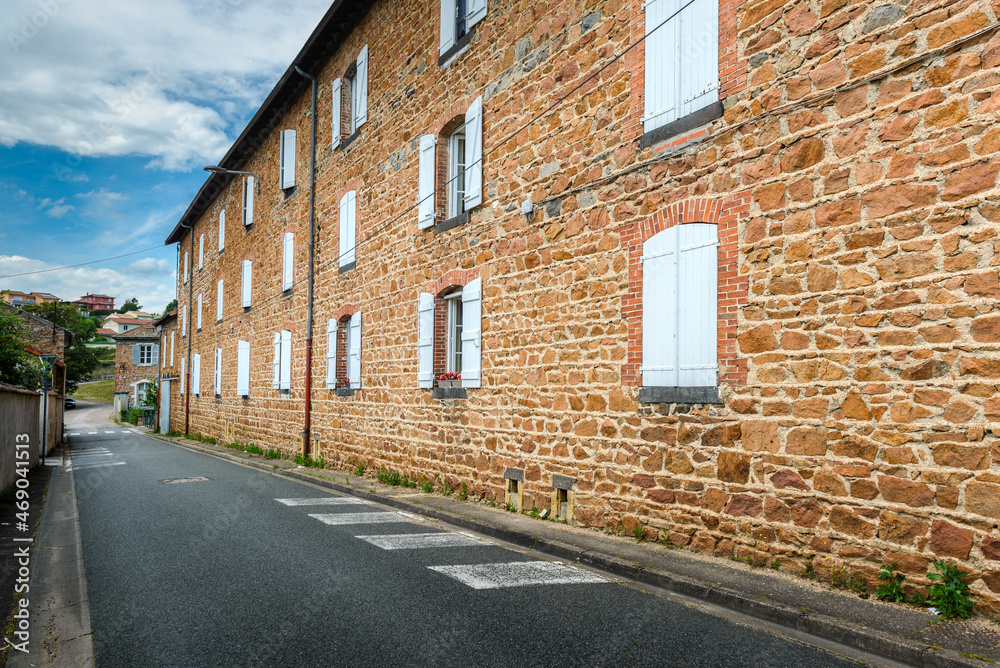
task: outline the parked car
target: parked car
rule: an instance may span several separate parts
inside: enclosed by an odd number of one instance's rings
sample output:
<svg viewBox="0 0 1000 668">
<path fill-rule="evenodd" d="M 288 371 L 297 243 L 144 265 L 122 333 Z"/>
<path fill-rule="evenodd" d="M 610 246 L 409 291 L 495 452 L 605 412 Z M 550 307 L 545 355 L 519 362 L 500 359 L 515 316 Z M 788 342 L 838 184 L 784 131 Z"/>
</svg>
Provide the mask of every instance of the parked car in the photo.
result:
<svg viewBox="0 0 1000 668">
<path fill-rule="evenodd" d="M 64 405 L 65 409 L 71 409 L 76 407 L 76 402 L 74 398 L 70 397 L 65 397 L 65 403 Z"/>
</svg>

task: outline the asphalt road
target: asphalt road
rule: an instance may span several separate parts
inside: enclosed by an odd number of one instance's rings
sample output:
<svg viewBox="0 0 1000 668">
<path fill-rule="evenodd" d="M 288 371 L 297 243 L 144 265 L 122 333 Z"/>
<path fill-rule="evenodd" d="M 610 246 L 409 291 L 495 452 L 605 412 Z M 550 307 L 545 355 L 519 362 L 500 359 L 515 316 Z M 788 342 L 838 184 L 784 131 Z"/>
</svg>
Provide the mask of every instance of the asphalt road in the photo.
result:
<svg viewBox="0 0 1000 668">
<path fill-rule="evenodd" d="M 410 516 L 168 445 L 104 421 L 108 406 L 67 412 L 97 664 L 103 668 L 119 666 L 505 666 L 856 666 L 820 650 L 730 622 L 577 569 L 520 552 Z M 277 499 L 309 499 L 298 506 Z M 164 482 L 199 477 L 207 480 Z"/>
</svg>

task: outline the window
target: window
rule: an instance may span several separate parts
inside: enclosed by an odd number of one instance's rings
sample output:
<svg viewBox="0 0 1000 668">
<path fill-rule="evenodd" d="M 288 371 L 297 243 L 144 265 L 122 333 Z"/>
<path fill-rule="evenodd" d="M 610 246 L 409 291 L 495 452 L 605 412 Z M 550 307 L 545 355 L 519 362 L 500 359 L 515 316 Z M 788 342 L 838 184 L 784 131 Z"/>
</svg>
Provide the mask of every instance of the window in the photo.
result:
<svg viewBox="0 0 1000 668">
<path fill-rule="evenodd" d="M 342 271 L 346 271 L 354 267 L 356 262 L 355 250 L 356 232 L 356 191 L 352 190 L 343 196 L 340 202 L 339 211 L 340 224 L 339 231 L 340 250 L 339 257 L 339 266 Z"/>
<path fill-rule="evenodd" d="M 214 393 L 216 397 L 221 397 L 222 362 L 222 348 L 216 348 L 215 353 L 214 380 Z"/>
<path fill-rule="evenodd" d="M 356 389 L 361 387 L 361 313 L 359 312 L 351 316 L 345 316 L 339 320 L 333 319 L 328 320 L 327 337 L 327 389 L 343 388 Z"/>
<path fill-rule="evenodd" d="M 132 347 L 132 365 L 155 365 L 159 363 L 159 354 L 158 356 L 159 346 L 156 344 L 134 344 Z"/>
<path fill-rule="evenodd" d="M 366 44 L 359 54 L 356 62 L 348 70 L 344 77 L 336 79 L 332 82 L 332 101 L 331 106 L 333 148 L 340 146 L 345 133 L 348 138 L 353 136 L 367 120 L 369 52 Z"/>
<path fill-rule="evenodd" d="M 223 319 L 223 279 L 219 279 L 217 287 L 217 322 L 221 322 Z"/>
<path fill-rule="evenodd" d="M 219 217 L 218 240 L 218 249 L 220 253 L 224 250 L 225 244 L 225 208 L 220 213 Z"/>
<path fill-rule="evenodd" d="M 650 132 L 703 110 L 710 109 L 718 112 L 703 118 L 694 118 L 689 127 L 677 128 L 678 132 L 701 125 L 722 114 L 718 99 L 719 91 L 718 0 L 696 0 L 681 11 L 687 0 L 651 0 L 645 3 L 645 105 L 643 117 L 644 132 Z"/>
<path fill-rule="evenodd" d="M 243 218 L 243 225 L 248 228 L 253 224 L 254 206 L 254 198 L 256 183 L 254 176 L 246 176 L 243 180 L 243 206 L 242 210 Z"/>
<path fill-rule="evenodd" d="M 674 225 L 644 241 L 642 257 L 642 387 L 715 387 L 717 383 L 718 293 L 718 254 L 717 225 L 705 223 Z"/>
<path fill-rule="evenodd" d="M 238 396 L 245 397 L 249 396 L 250 364 L 250 342 L 241 340 L 238 344 L 237 377 L 237 392 Z"/>
<path fill-rule="evenodd" d="M 290 232 L 284 234 L 283 243 L 283 256 L 282 277 L 282 291 L 287 291 L 292 289 L 293 285 L 294 246 L 294 234 Z"/>
<path fill-rule="evenodd" d="M 141 406 L 145 405 L 147 394 L 148 387 L 149 383 L 144 381 L 136 383 L 136 405 Z"/>
<path fill-rule="evenodd" d="M 481 386 L 481 360 L 482 280 L 477 278 L 459 289 L 451 288 L 436 296 L 430 293 L 420 293 L 418 300 L 418 384 L 426 389 L 432 387 L 443 373 L 459 373 L 462 388 L 477 388 Z"/>
<path fill-rule="evenodd" d="M 193 355 L 192 372 L 192 393 L 197 396 L 200 395 L 200 384 L 201 358 L 200 354 L 197 353 Z"/>
<path fill-rule="evenodd" d="M 447 218 L 451 218 L 459 215 L 465 211 L 465 178 L 466 156 L 465 127 L 461 126 L 449 137 L 448 146 L 448 191 Z"/>
<path fill-rule="evenodd" d="M 203 269 L 204 249 L 204 234 L 201 234 L 199 240 L 199 255 L 198 268 L 199 270 Z"/>
<path fill-rule="evenodd" d="M 442 59 L 446 60 L 463 48 L 468 42 L 471 35 L 470 30 L 487 15 L 487 0 L 441 0 L 440 23 L 440 37 L 439 52 Z"/>
<path fill-rule="evenodd" d="M 438 141 L 434 135 L 423 135 L 419 141 L 418 207 L 418 227 L 422 229 L 432 226 L 437 217 L 434 213 L 439 212 L 444 220 L 437 229 L 443 231 L 467 221 L 467 217 L 457 218 L 471 209 L 482 204 L 482 98 L 478 97 L 472 102 L 465 115 L 451 120 L 442 130 L 441 153 L 437 152 Z M 447 180 L 442 184 L 436 184 L 436 175 L 439 165 Z"/>
<path fill-rule="evenodd" d="M 292 129 L 288 129 L 281 132 L 280 137 L 280 188 L 283 190 L 291 188 L 295 186 L 296 151 L 296 131 Z"/>
<path fill-rule="evenodd" d="M 201 332 L 202 326 L 202 296 L 203 295 L 199 294 L 197 300 L 197 319 L 196 321 L 197 331 Z"/>
<path fill-rule="evenodd" d="M 244 260 L 242 263 L 242 277 L 241 294 L 242 298 L 241 303 L 244 308 L 248 308 L 251 306 L 252 290 L 252 260 Z"/>
<path fill-rule="evenodd" d="M 273 378 L 272 387 L 281 391 L 286 392 L 290 392 L 291 364 L 291 331 L 287 330 L 283 330 L 274 334 Z"/>
</svg>

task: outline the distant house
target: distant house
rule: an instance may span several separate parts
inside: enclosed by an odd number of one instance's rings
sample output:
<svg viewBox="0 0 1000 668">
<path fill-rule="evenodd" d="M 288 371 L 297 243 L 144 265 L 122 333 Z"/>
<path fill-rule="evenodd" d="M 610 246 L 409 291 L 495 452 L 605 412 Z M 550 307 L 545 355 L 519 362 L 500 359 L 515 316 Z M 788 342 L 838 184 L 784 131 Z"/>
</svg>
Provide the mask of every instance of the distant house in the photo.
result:
<svg viewBox="0 0 1000 668">
<path fill-rule="evenodd" d="M 127 317 L 124 315 L 115 315 L 107 317 L 102 324 L 102 329 L 110 330 L 114 334 L 120 334 L 145 325 L 149 325 L 152 321 L 152 317 L 146 318 Z"/>
<path fill-rule="evenodd" d="M 33 299 L 35 304 L 42 304 L 62 301 L 61 299 L 51 293 L 37 292 L 31 292 L 30 295 Z"/>
<path fill-rule="evenodd" d="M 111 296 L 96 294 L 88 294 L 73 302 L 89 311 L 100 310 L 113 310 L 115 298 Z"/>
<path fill-rule="evenodd" d="M 142 325 L 128 331 L 113 336 L 116 342 L 114 400 L 114 406 L 116 413 L 122 409 L 142 405 L 153 385 L 157 381 L 160 357 L 159 334 L 149 321 L 144 321 Z"/>
<path fill-rule="evenodd" d="M 35 303 L 34 298 L 28 293 L 13 290 L 9 290 L 0 293 L 0 300 L 15 307 L 20 307 L 26 305 Z"/>
</svg>

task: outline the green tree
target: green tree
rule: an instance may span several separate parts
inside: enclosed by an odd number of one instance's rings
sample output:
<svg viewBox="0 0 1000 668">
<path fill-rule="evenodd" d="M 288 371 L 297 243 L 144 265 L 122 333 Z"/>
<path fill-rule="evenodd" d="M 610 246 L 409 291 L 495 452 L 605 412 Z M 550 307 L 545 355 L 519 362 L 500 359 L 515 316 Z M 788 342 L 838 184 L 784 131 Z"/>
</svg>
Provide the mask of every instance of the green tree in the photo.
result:
<svg viewBox="0 0 1000 668">
<path fill-rule="evenodd" d="M 137 298 L 133 297 L 125 301 L 121 308 L 116 312 L 121 313 L 125 313 L 129 311 L 138 310 L 142 308 L 139 303 Z"/>
<path fill-rule="evenodd" d="M 76 308 L 70 305 L 54 302 L 47 304 L 30 305 L 22 307 L 23 311 L 32 313 L 74 333 L 74 343 L 65 350 L 64 359 L 66 367 L 66 381 L 67 393 L 72 392 L 81 380 L 86 380 L 99 364 L 99 360 L 93 349 L 86 346 L 86 341 L 94 337 L 98 321 L 85 316 Z"/>
<path fill-rule="evenodd" d="M 168 303 L 165 309 L 161 315 L 165 315 L 176 309 L 178 305 L 177 299 L 174 299 Z"/>
<path fill-rule="evenodd" d="M 36 388 L 41 379 L 41 365 L 37 358 L 24 350 L 27 329 L 22 319 L 12 310 L 5 308 L 0 308 L 0 382 L 32 389 Z"/>
</svg>

